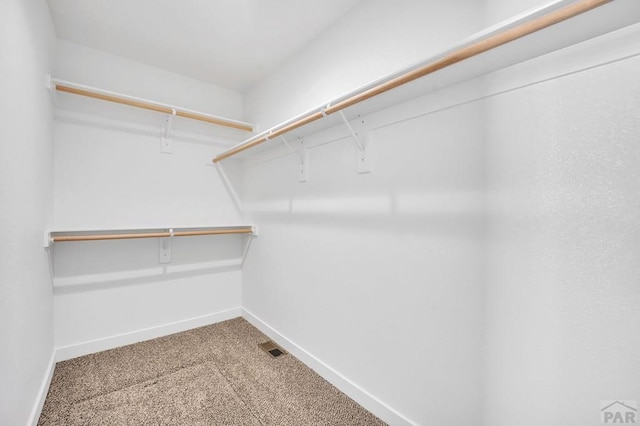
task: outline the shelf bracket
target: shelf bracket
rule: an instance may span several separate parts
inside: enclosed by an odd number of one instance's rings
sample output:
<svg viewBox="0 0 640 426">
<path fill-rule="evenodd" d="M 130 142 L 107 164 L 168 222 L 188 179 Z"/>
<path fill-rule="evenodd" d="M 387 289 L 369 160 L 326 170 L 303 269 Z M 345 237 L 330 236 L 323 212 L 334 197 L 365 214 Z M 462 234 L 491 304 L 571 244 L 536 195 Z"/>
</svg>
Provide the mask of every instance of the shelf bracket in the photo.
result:
<svg viewBox="0 0 640 426">
<path fill-rule="evenodd" d="M 57 103 L 57 93 L 54 82 L 51 75 L 47 74 L 45 77 L 45 87 L 49 92 L 51 98 L 54 105 Z"/>
<path fill-rule="evenodd" d="M 161 238 L 159 242 L 159 263 L 162 264 L 171 263 L 172 259 L 171 253 L 172 251 L 172 241 L 174 236 L 174 232 L 173 227 L 169 229 L 170 236 L 166 238 Z"/>
<path fill-rule="evenodd" d="M 172 108 L 172 112 L 166 116 L 161 139 L 161 152 L 164 153 L 171 154 L 173 149 L 172 138 L 172 126 L 174 118 L 176 115 L 176 110 Z"/>
<path fill-rule="evenodd" d="M 357 148 L 357 171 L 359 174 L 372 173 L 372 164 L 371 157 L 367 155 L 365 140 L 369 138 L 361 138 L 361 135 L 355 131 L 346 117 L 342 110 L 338 111 L 338 112 L 342 120 L 349 131 L 354 141 Z"/>
<path fill-rule="evenodd" d="M 243 211 L 242 203 L 240 198 L 231 181 L 225 172 L 221 163 L 213 163 L 213 164 L 223 183 L 227 192 L 233 203 L 237 213 L 242 217 Z"/>
<path fill-rule="evenodd" d="M 283 134 L 281 137 L 285 145 L 291 154 L 293 156 L 297 159 L 299 163 L 303 163 L 304 161 L 303 157 L 298 155 L 292 148 L 288 141 L 287 140 Z"/>
<path fill-rule="evenodd" d="M 45 247 L 45 250 L 47 254 L 48 263 L 50 275 L 52 283 L 53 283 L 54 275 L 54 250 L 53 246 L 50 245 Z"/>
<path fill-rule="evenodd" d="M 364 151 L 365 149 L 359 138 L 358 134 L 356 133 L 344 114 L 343 111 L 339 111 L 340 116 L 348 129 L 359 151 Z"/>
<path fill-rule="evenodd" d="M 298 165 L 298 181 L 302 183 L 308 182 L 308 151 L 305 149 L 303 140 L 300 141 L 301 145 L 301 149 L 300 154 L 296 153 L 291 146 L 283 134 L 281 137 L 285 145 L 293 157 L 297 160 L 296 162 Z"/>
</svg>

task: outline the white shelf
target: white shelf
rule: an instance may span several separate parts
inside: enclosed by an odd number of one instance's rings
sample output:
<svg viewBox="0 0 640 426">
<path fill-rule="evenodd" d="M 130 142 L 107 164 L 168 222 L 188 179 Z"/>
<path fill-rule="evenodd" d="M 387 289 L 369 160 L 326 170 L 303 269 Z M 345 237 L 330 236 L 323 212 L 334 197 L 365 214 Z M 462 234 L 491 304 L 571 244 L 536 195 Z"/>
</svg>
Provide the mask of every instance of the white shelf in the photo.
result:
<svg viewBox="0 0 640 426">
<path fill-rule="evenodd" d="M 628 26 L 640 22 L 640 0 L 614 0 L 608 3 L 495 48 L 462 61 L 344 109 L 347 119 L 351 120 L 436 91 L 576 44 Z M 249 138 L 231 148 L 239 147 L 259 137 L 281 129 L 285 126 L 324 109 L 328 105 L 333 105 L 423 66 L 434 62 L 462 49 L 519 26 L 523 25 L 575 3 L 570 0 L 559 0 L 512 18 L 476 34 L 439 54 L 411 67 L 386 76 L 354 90 L 336 99 L 329 100 L 314 108 Z M 341 124 L 340 114 L 332 114 L 286 133 L 288 138 L 301 138 Z M 243 157 L 252 152 L 259 152 L 273 143 L 270 139 L 268 142 L 237 154 Z"/>
<path fill-rule="evenodd" d="M 152 100 L 145 99 L 129 95 L 58 79 L 51 77 L 50 82 L 51 90 L 77 95 L 128 106 L 171 115 L 234 129 L 241 131 L 253 131 L 254 127 L 253 124 L 229 118 L 219 116 L 174 105 L 167 104 Z"/>
<path fill-rule="evenodd" d="M 109 240 L 125 239 L 148 238 L 158 238 L 213 235 L 240 234 L 249 234 L 254 236 L 258 235 L 257 227 L 253 225 L 219 225 L 217 226 L 187 227 L 173 227 L 127 228 L 112 228 L 71 230 L 67 229 L 63 230 L 49 230 L 45 235 L 45 246 L 47 247 L 54 243 L 82 241 Z"/>
</svg>

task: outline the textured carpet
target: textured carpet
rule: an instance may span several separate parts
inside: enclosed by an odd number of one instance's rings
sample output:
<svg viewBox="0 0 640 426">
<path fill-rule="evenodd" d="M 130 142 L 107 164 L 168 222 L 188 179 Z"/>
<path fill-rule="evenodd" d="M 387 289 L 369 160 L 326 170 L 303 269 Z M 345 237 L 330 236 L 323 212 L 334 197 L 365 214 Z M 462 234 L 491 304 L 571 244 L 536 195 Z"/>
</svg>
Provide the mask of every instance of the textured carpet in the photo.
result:
<svg viewBox="0 0 640 426">
<path fill-rule="evenodd" d="M 55 369 L 50 389 L 38 424 L 43 426 L 62 425 L 270 425 L 381 425 L 385 424 L 323 379 L 289 353 L 273 359 L 256 345 L 269 339 L 242 318 L 237 319 L 58 363 Z"/>
</svg>

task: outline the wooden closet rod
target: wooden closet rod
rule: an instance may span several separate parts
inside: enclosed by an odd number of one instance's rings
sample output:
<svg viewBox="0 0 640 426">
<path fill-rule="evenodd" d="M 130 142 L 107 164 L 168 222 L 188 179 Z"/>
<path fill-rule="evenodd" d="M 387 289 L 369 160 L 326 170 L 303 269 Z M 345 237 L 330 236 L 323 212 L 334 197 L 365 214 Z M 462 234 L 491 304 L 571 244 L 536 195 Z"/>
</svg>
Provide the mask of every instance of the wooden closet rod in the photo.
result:
<svg viewBox="0 0 640 426">
<path fill-rule="evenodd" d="M 218 162 L 298 128 L 320 119 L 324 116 L 337 112 L 373 97 L 450 66 L 510 42 L 581 14 L 612 1 L 613 0 L 579 0 L 562 8 L 555 10 L 524 23 L 457 49 L 441 57 L 375 86 L 361 91 L 345 99 L 310 113 L 295 121 L 276 127 L 267 133 L 242 143 L 220 154 L 213 159 L 214 164 Z"/>
<path fill-rule="evenodd" d="M 251 124 L 235 120 L 220 117 L 187 109 L 117 93 L 60 80 L 52 79 L 53 87 L 58 91 L 107 101 L 168 114 L 174 114 L 177 116 L 209 123 L 239 130 L 251 132 L 254 128 Z"/>
<path fill-rule="evenodd" d="M 159 238 L 193 236 L 215 235 L 230 234 L 251 234 L 254 232 L 252 227 L 243 227 L 241 228 L 217 229 L 209 230 L 175 231 L 172 234 L 170 231 L 152 232 L 120 233 L 112 234 L 72 235 L 66 235 L 52 236 L 50 241 L 57 242 L 92 241 L 101 240 L 133 239 L 144 238 Z"/>
</svg>

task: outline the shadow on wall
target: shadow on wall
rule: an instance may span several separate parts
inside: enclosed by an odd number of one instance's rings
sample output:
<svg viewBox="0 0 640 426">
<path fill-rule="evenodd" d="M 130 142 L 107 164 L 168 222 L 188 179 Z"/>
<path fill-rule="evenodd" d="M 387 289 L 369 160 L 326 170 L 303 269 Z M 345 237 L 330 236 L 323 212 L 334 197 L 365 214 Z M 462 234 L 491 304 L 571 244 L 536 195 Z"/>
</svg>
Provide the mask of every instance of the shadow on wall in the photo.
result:
<svg viewBox="0 0 640 426">
<path fill-rule="evenodd" d="M 471 191 L 461 192 L 451 191 L 427 195 L 420 193 L 393 193 L 364 197 L 344 197 L 296 199 L 246 203 L 245 207 L 252 215 L 257 223 L 282 222 L 284 217 L 290 223 L 302 223 L 311 225 L 363 229 L 375 228 L 399 233 L 410 232 L 464 237 L 481 233 L 485 219 L 484 204 L 484 193 Z"/>
</svg>

